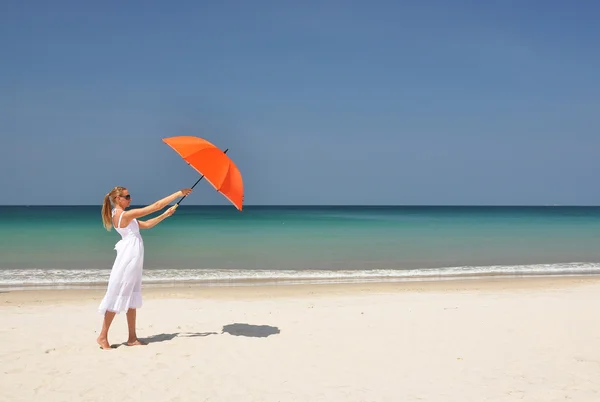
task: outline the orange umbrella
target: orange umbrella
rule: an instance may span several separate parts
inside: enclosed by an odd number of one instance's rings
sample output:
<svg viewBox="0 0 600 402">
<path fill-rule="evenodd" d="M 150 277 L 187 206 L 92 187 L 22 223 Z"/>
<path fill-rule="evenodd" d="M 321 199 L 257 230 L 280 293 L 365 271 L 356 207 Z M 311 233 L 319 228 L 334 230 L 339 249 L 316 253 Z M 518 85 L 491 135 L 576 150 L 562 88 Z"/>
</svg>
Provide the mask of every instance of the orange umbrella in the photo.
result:
<svg viewBox="0 0 600 402">
<path fill-rule="evenodd" d="M 192 188 L 204 177 L 213 187 L 227 198 L 238 210 L 242 211 L 243 197 L 244 192 L 242 176 L 239 170 L 233 162 L 226 154 L 227 150 L 222 151 L 210 142 L 201 138 L 192 136 L 179 136 L 175 137 L 165 138 L 162 140 L 171 147 L 190 165 L 202 175 Z M 177 206 L 183 199 L 184 197 L 177 202 Z"/>
</svg>

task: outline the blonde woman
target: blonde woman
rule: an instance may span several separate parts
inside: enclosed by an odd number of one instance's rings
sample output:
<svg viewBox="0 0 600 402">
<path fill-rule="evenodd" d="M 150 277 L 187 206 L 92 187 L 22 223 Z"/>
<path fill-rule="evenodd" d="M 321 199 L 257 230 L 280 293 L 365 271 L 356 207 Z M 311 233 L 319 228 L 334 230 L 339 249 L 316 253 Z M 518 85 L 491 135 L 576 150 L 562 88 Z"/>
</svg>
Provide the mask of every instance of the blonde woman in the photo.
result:
<svg viewBox="0 0 600 402">
<path fill-rule="evenodd" d="M 113 226 L 122 237 L 115 246 L 117 253 L 111 272 L 106 293 L 99 306 L 99 312 L 104 315 L 102 329 L 97 341 L 102 349 L 111 349 L 108 339 L 108 332 L 115 314 L 126 311 L 129 334 L 127 346 L 142 345 L 136 334 L 136 309 L 140 308 L 142 304 L 141 286 L 144 256 L 144 245 L 139 229 L 150 229 L 175 212 L 176 206 L 170 208 L 157 217 L 144 221 L 138 219 L 164 208 L 177 198 L 185 196 L 191 193 L 192 189 L 184 189 L 174 193 L 145 207 L 125 211 L 131 205 L 131 196 L 127 188 L 118 186 L 112 189 L 104 198 L 102 209 L 102 220 L 105 227 L 109 232 Z"/>
</svg>

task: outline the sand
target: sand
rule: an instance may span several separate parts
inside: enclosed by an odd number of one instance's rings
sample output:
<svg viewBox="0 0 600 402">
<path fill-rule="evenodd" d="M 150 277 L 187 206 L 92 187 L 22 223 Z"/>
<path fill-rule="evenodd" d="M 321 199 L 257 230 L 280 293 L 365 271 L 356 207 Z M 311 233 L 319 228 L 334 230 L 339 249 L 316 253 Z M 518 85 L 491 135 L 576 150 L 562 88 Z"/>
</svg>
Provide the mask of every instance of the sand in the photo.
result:
<svg viewBox="0 0 600 402">
<path fill-rule="evenodd" d="M 226 287 L 187 286 L 164 288 L 145 288 L 144 307 L 138 311 L 138 336 L 149 342 L 147 346 L 124 347 L 127 337 L 125 315 L 117 315 L 108 340 L 117 347 L 103 352 L 95 342 L 102 320 L 96 310 L 103 290 L 14 291 L 0 293 L 0 401 L 330 401 L 600 401 L 600 278 L 594 277 L 455 281 L 408 283 Z"/>
</svg>

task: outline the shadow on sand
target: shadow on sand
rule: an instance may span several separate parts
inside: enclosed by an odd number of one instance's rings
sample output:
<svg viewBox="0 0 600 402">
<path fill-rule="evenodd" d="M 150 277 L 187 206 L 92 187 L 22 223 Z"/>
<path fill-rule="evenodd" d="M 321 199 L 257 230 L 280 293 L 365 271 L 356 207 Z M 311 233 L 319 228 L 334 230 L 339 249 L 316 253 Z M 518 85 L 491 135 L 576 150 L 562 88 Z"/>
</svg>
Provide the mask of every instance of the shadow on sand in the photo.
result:
<svg viewBox="0 0 600 402">
<path fill-rule="evenodd" d="M 280 328 L 267 325 L 253 325 L 245 323 L 235 323 L 223 326 L 221 334 L 227 333 L 234 336 L 256 337 L 263 338 L 280 333 Z M 161 342 L 170 341 L 177 337 L 189 338 L 196 337 L 205 337 L 211 335 L 220 335 L 216 332 L 200 332 L 196 333 L 192 332 L 178 332 L 174 333 L 164 333 L 153 335 L 148 337 L 140 338 L 140 341 L 145 344 L 157 343 Z M 124 345 L 128 344 L 125 342 L 120 344 L 112 344 L 110 347 L 114 349 Z"/>
<path fill-rule="evenodd" d="M 221 334 L 227 333 L 234 336 L 259 337 L 267 337 L 271 335 L 279 334 L 280 332 L 279 328 L 266 325 L 254 325 L 243 323 L 235 323 L 223 326 Z M 175 333 L 163 333 L 139 339 L 146 344 L 170 341 L 177 337 L 203 337 L 211 335 L 218 335 L 218 332 L 201 332 L 197 333 L 183 332 L 179 332 Z"/>
<path fill-rule="evenodd" d="M 169 341 L 177 337 L 203 337 L 211 335 L 216 335 L 219 333 L 215 332 L 189 333 L 188 332 L 179 332 L 175 333 L 169 333 L 171 334 L 163 333 L 159 334 L 150 336 L 145 338 L 140 338 L 141 341 L 149 344 L 152 343 L 156 343 L 160 342 Z"/>
<path fill-rule="evenodd" d="M 177 337 L 202 337 L 210 335 L 216 335 L 219 333 L 215 332 L 193 333 L 177 332 L 179 333 L 169 333 L 171 334 L 163 333 L 146 337 L 140 337 L 139 339 L 143 344 L 147 345 L 152 343 L 156 343 L 160 342 L 169 341 Z M 111 344 L 110 346 L 113 350 L 122 346 L 127 346 L 127 342 L 123 342 L 119 344 Z"/>
<path fill-rule="evenodd" d="M 244 323 L 235 323 L 233 324 L 225 325 L 222 330 L 222 333 L 227 333 L 231 335 L 237 336 L 256 337 L 267 337 L 271 335 L 279 334 L 280 332 L 279 328 L 271 326 L 265 325 L 252 325 Z"/>
</svg>

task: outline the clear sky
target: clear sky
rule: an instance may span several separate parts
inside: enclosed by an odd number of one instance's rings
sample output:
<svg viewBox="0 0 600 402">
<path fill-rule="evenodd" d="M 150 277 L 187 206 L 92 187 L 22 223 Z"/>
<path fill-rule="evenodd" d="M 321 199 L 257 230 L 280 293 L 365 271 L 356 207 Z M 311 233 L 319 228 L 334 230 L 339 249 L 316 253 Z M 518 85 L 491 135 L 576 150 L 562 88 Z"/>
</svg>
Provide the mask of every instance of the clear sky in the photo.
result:
<svg viewBox="0 0 600 402">
<path fill-rule="evenodd" d="M 3 0 L 0 7 L 0 204 L 98 204 L 114 184 L 128 186 L 136 204 L 147 203 L 194 183 L 198 176 L 160 138 L 183 134 L 204 137 L 228 152 L 243 173 L 247 204 L 571 204 L 599 205 L 600 91 L 600 2 L 596 1 L 304 1 L 169 1 L 156 5 L 150 1 L 29 1 Z M 189 204 L 227 203 L 204 181 L 185 202 Z"/>
</svg>

